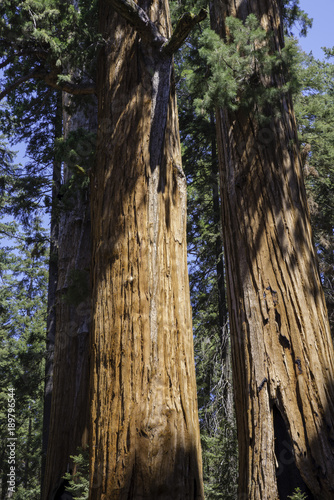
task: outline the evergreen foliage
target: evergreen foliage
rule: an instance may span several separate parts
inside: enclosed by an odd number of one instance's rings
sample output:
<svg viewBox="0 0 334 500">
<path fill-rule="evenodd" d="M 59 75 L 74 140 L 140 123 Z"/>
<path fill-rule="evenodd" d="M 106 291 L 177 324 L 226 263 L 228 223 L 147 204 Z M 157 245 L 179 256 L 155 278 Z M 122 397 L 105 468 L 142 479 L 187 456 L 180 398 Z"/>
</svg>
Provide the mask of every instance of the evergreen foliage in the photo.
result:
<svg viewBox="0 0 334 500">
<path fill-rule="evenodd" d="M 72 456 L 70 457 L 75 465 L 75 470 L 71 473 L 67 473 L 64 477 L 65 481 L 67 482 L 66 491 L 72 495 L 74 500 L 88 500 L 89 496 L 89 452 L 88 448 L 78 450 L 78 455 Z"/>
<path fill-rule="evenodd" d="M 61 88 L 70 83 L 81 84 L 95 74 L 96 53 L 100 39 L 97 33 L 97 12 L 96 1 L 80 0 L 75 7 L 74 2 L 57 0 L 5 0 L 1 3 L 0 12 L 1 17 L 0 28 L 0 55 L 3 59 L 0 68 L 4 68 L 7 79 L 4 94 L 9 90 L 14 90 L 20 87 L 20 93 L 23 89 L 27 92 L 31 91 L 30 82 L 32 78 L 41 81 L 47 80 L 48 84 L 55 88 Z M 73 68 L 80 68 L 74 78 L 72 72 Z"/>
<path fill-rule="evenodd" d="M 312 18 L 309 18 L 308 14 L 300 8 L 300 0 L 282 0 L 281 3 L 282 12 L 282 16 L 284 20 L 284 25 L 285 33 L 292 36 L 293 28 L 297 24 L 300 36 L 307 36 L 308 29 L 312 28 L 313 20 Z"/>
<path fill-rule="evenodd" d="M 47 256 L 44 244 L 40 246 L 30 234 L 15 234 L 17 242 L 14 246 L 8 246 L 8 239 L 1 238 L 0 261 L 1 284 L 0 291 L 0 368 L 1 389 L 0 396 L 1 405 L 0 422 L 0 466 L 2 481 L 2 499 L 7 489 L 7 475 L 9 471 L 8 455 L 7 398 L 9 389 L 14 388 L 15 402 L 15 452 L 16 491 L 12 498 L 16 500 L 37 498 L 40 486 L 40 463 L 41 431 L 43 407 L 43 387 L 46 322 Z M 42 235 L 44 231 L 40 226 L 39 220 L 34 220 L 33 231 Z M 41 241 L 45 242 L 45 235 Z"/>
<path fill-rule="evenodd" d="M 66 143 L 60 138 L 62 134 L 62 94 L 56 89 L 61 89 L 70 82 L 72 91 L 78 94 L 71 101 L 71 109 L 65 109 L 69 114 L 82 104 L 82 93 L 93 92 L 98 47 L 102 42 L 97 32 L 97 1 L 81 0 L 77 2 L 53 0 L 27 0 L 19 2 L 8 0 L 1 3 L 0 44 L 0 68 L 3 72 L 0 78 L 0 98 L 6 96 L 6 106 L 2 100 L 0 108 L 0 129 L 13 144 L 23 141 L 27 144 L 26 155 L 28 159 L 24 169 L 18 167 L 10 179 L 11 190 L 16 193 L 16 201 L 8 206 L 15 217 L 21 217 L 21 222 L 28 223 L 28 214 L 36 213 L 42 208 L 49 212 L 57 209 L 52 200 L 52 189 L 55 180 L 53 175 L 55 160 L 62 164 L 78 155 L 78 162 L 68 161 L 74 177 L 70 186 L 63 187 L 59 197 L 64 199 L 58 208 L 62 211 L 79 186 L 87 189 L 88 177 L 85 173 L 91 166 L 93 141 L 82 133 L 68 138 Z M 86 161 L 90 154 L 89 167 Z M 76 151 L 72 146 L 76 140 Z"/>
<path fill-rule="evenodd" d="M 288 496 L 288 499 L 290 500 L 307 500 L 307 496 L 306 494 L 301 492 L 300 488 L 296 488 L 296 489 L 293 494 L 294 495 Z"/>
<path fill-rule="evenodd" d="M 274 51 L 270 33 L 266 32 L 260 25 L 255 15 L 250 14 L 244 23 L 239 19 L 232 17 L 226 17 L 227 37 L 224 41 L 210 29 L 205 29 L 199 41 L 200 46 L 199 53 L 209 71 L 206 80 L 206 90 L 202 98 L 196 97 L 195 104 L 199 112 L 204 109 L 208 110 L 213 109 L 217 106 L 234 110 L 243 107 L 247 109 L 257 109 L 260 120 L 272 119 L 274 109 L 279 115 L 279 102 L 283 95 L 289 92 L 294 94 L 298 89 L 298 82 L 293 63 L 297 50 L 295 41 L 291 38 L 287 40 L 284 49 L 280 52 Z M 283 74 L 285 75 L 285 82 L 278 76 Z"/>
</svg>

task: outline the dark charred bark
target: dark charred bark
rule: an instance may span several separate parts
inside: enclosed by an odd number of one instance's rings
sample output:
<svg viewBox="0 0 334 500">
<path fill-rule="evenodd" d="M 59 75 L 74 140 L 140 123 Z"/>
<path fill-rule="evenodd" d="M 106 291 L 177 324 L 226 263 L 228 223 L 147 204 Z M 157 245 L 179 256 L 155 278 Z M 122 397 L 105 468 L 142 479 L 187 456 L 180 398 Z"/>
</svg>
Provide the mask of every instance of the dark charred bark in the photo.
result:
<svg viewBox="0 0 334 500">
<path fill-rule="evenodd" d="M 47 334 L 46 345 L 45 378 L 42 442 L 41 479 L 41 483 L 43 486 L 45 469 L 51 411 L 51 407 L 53 380 L 54 347 L 56 331 L 56 295 L 58 275 L 58 249 L 59 227 L 59 217 L 57 211 L 58 199 L 61 183 L 61 164 L 54 159 L 52 185 L 52 202 L 50 226 L 50 247 L 49 270 L 48 297 Z M 58 94 L 57 107 L 55 121 L 55 139 L 60 138 L 62 134 L 62 116 L 61 93 Z"/>
<path fill-rule="evenodd" d="M 73 465 L 70 455 L 78 455 L 78 448 L 88 446 L 89 422 L 89 331 L 91 319 L 90 288 L 91 241 L 90 232 L 90 206 L 88 189 L 71 187 L 73 172 L 64 164 L 62 179 L 62 198 L 58 204 L 59 214 L 58 256 L 57 264 L 58 270 L 57 288 L 55 304 L 55 346 L 51 414 L 44 482 L 42 499 L 49 500 L 53 499 L 65 473 L 73 469 Z M 63 132 L 66 140 L 70 132 L 81 128 L 90 131 L 96 131 L 96 104 L 80 108 L 70 117 L 65 110 L 63 116 Z M 95 148 L 95 144 L 89 143 L 84 146 L 85 154 Z M 63 96 L 63 110 L 70 104 L 70 98 Z"/>
</svg>

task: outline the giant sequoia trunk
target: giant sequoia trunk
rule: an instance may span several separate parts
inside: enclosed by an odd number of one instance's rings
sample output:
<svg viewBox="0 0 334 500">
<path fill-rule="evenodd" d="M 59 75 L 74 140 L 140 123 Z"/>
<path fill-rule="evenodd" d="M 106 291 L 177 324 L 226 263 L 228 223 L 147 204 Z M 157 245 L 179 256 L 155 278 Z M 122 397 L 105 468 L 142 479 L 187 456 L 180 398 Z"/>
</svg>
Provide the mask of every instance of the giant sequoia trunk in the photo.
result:
<svg viewBox="0 0 334 500">
<path fill-rule="evenodd" d="M 57 269 L 58 267 L 57 289 L 54 307 L 55 328 L 51 414 L 47 447 L 46 467 L 41 500 L 53 500 L 60 491 L 64 491 L 63 475 L 73 469 L 73 463 L 70 456 L 78 454 L 78 448 L 88 446 L 89 408 L 89 345 L 90 305 L 89 274 L 91 255 L 89 192 L 73 185 L 73 173 L 66 164 L 63 169 L 61 194 L 58 209 L 59 224 Z M 65 110 L 63 114 L 63 131 L 66 140 L 70 133 L 81 128 L 91 131 L 96 131 L 96 105 L 92 104 L 87 108 L 78 108 L 72 117 Z M 76 149 L 87 155 L 95 144 L 86 144 L 80 149 L 80 144 L 76 144 Z M 70 104 L 70 99 L 63 95 L 64 107 Z"/>
<path fill-rule="evenodd" d="M 98 81 L 99 121 L 96 169 L 92 178 L 93 316 L 91 349 L 92 359 L 92 375 L 91 500 L 122 499 L 200 499 L 203 494 L 191 317 L 186 255 L 186 182 L 181 166 L 179 137 L 174 88 L 172 81 L 172 56 L 162 52 L 158 37 L 145 37 L 145 26 L 154 26 L 166 39 L 170 34 L 168 2 L 164 0 L 140 2 L 149 18 L 140 34 L 109 5 L 128 2 L 100 2 L 101 31 L 106 44 L 100 56 Z"/>
<path fill-rule="evenodd" d="M 41 484 L 43 486 L 46 461 L 48 439 L 51 414 L 51 410 L 53 383 L 54 349 L 56 330 L 56 295 L 58 275 L 58 250 L 59 220 L 56 209 L 61 183 L 61 163 L 54 158 L 52 181 L 52 205 L 50 221 L 50 245 L 48 295 L 47 309 L 48 307 L 46 347 L 45 372 L 45 381 L 44 394 L 43 417 L 42 446 L 41 473 Z M 59 139 L 62 134 L 62 117 L 61 92 L 58 92 L 57 99 L 57 106 L 55 116 L 55 139 Z"/>
<path fill-rule="evenodd" d="M 235 397 L 238 429 L 240 466 L 239 499 L 286 499 L 298 485 L 308 495 L 308 499 L 334 499 L 334 433 L 333 348 L 312 239 L 298 150 L 296 128 L 291 100 L 287 97 L 281 100 L 281 118 L 273 119 L 272 125 L 262 128 L 256 118 L 256 110 L 231 112 L 221 109 L 217 111 L 217 129 L 223 209 L 223 227 L 227 269 L 229 312 L 232 339 Z M 244 19 L 249 13 L 255 13 L 265 28 L 273 31 L 276 51 L 283 46 L 282 29 L 278 1 L 219 0 L 212 2 L 211 17 L 215 29 L 224 37 L 224 20 L 226 15 L 234 15 Z M 273 78 L 271 84 L 276 85 L 282 82 Z"/>
</svg>

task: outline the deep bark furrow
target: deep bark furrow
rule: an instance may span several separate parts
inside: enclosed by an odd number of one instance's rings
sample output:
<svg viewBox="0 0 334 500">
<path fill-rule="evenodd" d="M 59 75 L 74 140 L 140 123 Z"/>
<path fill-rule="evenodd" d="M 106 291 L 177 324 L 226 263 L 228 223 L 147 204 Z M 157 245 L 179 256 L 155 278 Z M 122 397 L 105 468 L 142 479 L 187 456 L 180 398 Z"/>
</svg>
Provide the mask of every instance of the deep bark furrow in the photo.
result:
<svg viewBox="0 0 334 500">
<path fill-rule="evenodd" d="M 334 487 L 332 474 L 323 475 L 316 472 L 315 463 L 321 469 L 333 470 L 334 454 L 331 438 L 333 422 L 333 349 L 330 337 L 312 240 L 297 144 L 295 122 L 290 101 L 288 97 L 282 99 L 282 118 L 274 120 L 270 128 L 273 140 L 263 143 L 259 140 L 261 129 L 252 111 L 217 112 L 217 132 L 222 193 L 224 244 L 226 254 L 228 293 L 232 338 L 233 368 L 236 391 L 235 396 L 239 434 L 240 479 L 239 492 L 251 499 L 278 499 L 278 495 L 292 494 L 294 487 L 300 485 L 311 498 L 331 498 Z M 244 19 L 251 12 L 256 14 L 264 27 L 273 31 L 277 50 L 283 42 L 277 1 L 236 2 L 225 0 L 226 15 L 236 15 Z M 217 19 L 216 30 L 224 37 L 224 19 L 219 1 L 212 3 L 211 19 Z M 284 464 L 284 453 L 291 455 L 291 462 Z M 276 477 L 276 458 L 282 472 Z M 275 448 L 283 455 L 275 457 Z"/>
<path fill-rule="evenodd" d="M 175 173 L 175 165 L 182 174 L 174 92 L 171 86 L 171 59 L 160 60 L 158 51 L 133 36 L 133 30 L 101 1 L 101 25 L 104 36 L 112 41 L 101 57 L 99 71 L 100 104 L 99 119 L 108 125 L 99 131 L 97 164 L 92 192 L 93 234 L 93 321 L 92 420 L 99 421 L 91 440 L 92 483 L 99 476 L 94 464 L 102 471 L 100 484 L 91 490 L 90 499 L 165 498 L 186 499 L 194 498 L 194 484 L 198 484 L 196 498 L 202 498 L 199 434 L 196 400 L 194 396 L 195 382 L 190 309 L 185 247 L 185 180 Z M 164 17 L 168 9 L 167 2 L 154 0 L 147 12 L 165 36 L 170 32 L 169 20 Z M 99 320 L 103 311 L 104 321 Z"/>
<path fill-rule="evenodd" d="M 70 207 L 60 204 L 58 209 L 60 213 L 59 218 L 57 294 L 54 307 L 56 318 L 53 387 L 49 438 L 45 474 L 42 495 L 43 500 L 52 500 L 57 493 L 57 488 L 63 481 L 63 477 L 66 472 L 73 469 L 74 465 L 70 455 L 78 455 L 78 448 L 88 446 L 89 405 L 88 394 L 89 368 L 88 364 L 89 354 L 89 339 L 90 315 L 89 292 L 90 243 L 90 229 L 89 200 L 84 190 L 73 188 Z M 79 105 L 74 115 L 70 117 L 67 112 L 63 111 L 63 132 L 65 140 L 74 131 L 82 128 L 90 132 L 96 131 L 96 106 L 92 105 L 83 110 Z M 66 164 L 63 170 L 62 188 L 70 190 L 69 186 L 72 173 Z M 90 153 L 96 145 L 87 143 L 79 153 Z M 86 278 L 86 283 L 76 284 L 76 273 Z M 69 103 L 69 98 L 63 95 L 63 110 Z M 86 294 L 80 288 L 86 286 Z M 75 295 L 79 290 L 79 298 Z"/>
</svg>

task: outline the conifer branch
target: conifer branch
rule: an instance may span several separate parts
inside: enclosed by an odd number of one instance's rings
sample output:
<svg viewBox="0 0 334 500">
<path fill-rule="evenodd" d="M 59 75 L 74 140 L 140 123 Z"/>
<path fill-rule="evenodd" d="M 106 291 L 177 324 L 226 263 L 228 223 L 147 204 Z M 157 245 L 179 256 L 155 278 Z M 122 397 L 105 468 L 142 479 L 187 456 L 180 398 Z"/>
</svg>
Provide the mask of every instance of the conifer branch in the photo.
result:
<svg viewBox="0 0 334 500">
<path fill-rule="evenodd" d="M 45 50 L 41 49 L 31 48 L 27 45 L 27 47 L 18 51 L 15 51 L 17 49 L 11 45 L 12 44 L 7 43 L 8 48 L 12 51 L 13 51 L 6 59 L 3 58 L 0 63 L 0 69 L 2 69 L 9 65 L 13 61 L 17 58 L 25 55 L 29 56 L 33 56 L 34 58 L 38 58 L 38 60 L 42 60 L 47 58 L 48 54 L 49 53 Z M 4 45 L 3 40 L 1 40 L 0 45 Z"/>
<path fill-rule="evenodd" d="M 202 8 L 198 15 L 195 15 L 188 12 L 184 14 L 179 20 L 171 37 L 162 47 L 162 52 L 168 55 L 171 55 L 177 51 L 182 45 L 188 36 L 195 25 L 204 20 L 207 16 L 207 12 Z"/>
<path fill-rule="evenodd" d="M 10 85 L 6 87 L 3 91 L 0 92 L 0 101 L 5 97 L 11 92 L 17 88 L 23 83 L 31 79 L 40 79 L 44 77 L 46 72 L 42 71 L 38 71 L 36 70 L 18 79 Z"/>
<path fill-rule="evenodd" d="M 14 58 L 15 58 L 16 54 L 10 56 L 9 57 L 0 63 L 0 69 L 3 69 L 4 68 L 11 63 Z"/>
<path fill-rule="evenodd" d="M 29 80 L 42 80 L 50 87 L 56 90 L 60 90 L 73 95 L 90 95 L 95 94 L 96 90 L 95 86 L 91 83 L 86 83 L 76 84 L 71 82 L 57 83 L 58 72 L 47 72 L 44 70 L 39 68 L 38 70 L 33 71 L 26 75 L 19 78 L 9 85 L 2 91 L 0 93 L 0 101 L 23 83 Z"/>
<path fill-rule="evenodd" d="M 47 85 L 56 90 L 59 90 L 68 93 L 72 95 L 91 95 L 96 93 L 96 89 L 95 85 L 91 82 L 83 83 L 76 83 L 68 82 L 58 83 L 58 78 L 59 72 L 50 72 L 45 75 L 43 79 Z"/>
</svg>

